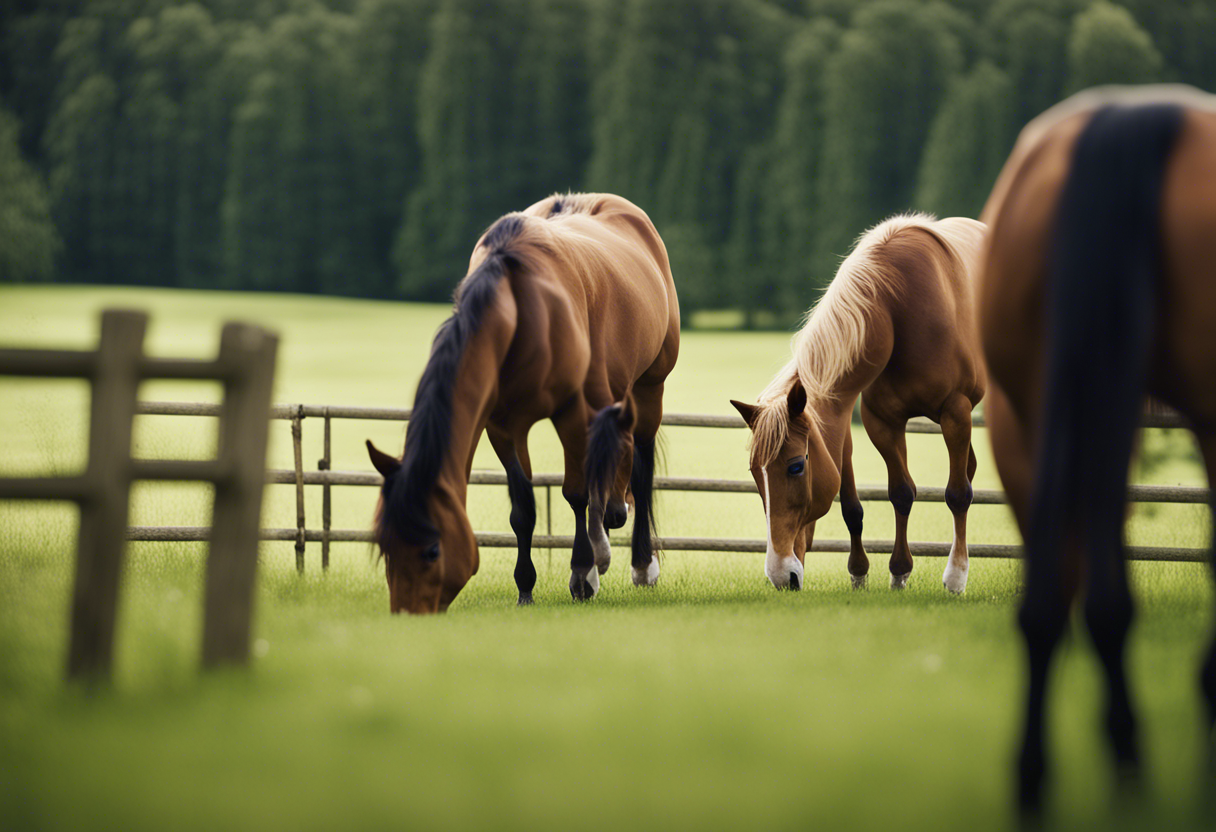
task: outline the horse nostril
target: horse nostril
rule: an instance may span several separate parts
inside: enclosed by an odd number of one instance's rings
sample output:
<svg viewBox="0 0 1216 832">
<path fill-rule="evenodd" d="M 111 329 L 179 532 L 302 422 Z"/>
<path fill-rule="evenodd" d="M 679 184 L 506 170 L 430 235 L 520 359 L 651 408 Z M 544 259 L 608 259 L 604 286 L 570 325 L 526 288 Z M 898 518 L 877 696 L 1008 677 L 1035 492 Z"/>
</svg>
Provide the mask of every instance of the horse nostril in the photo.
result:
<svg viewBox="0 0 1216 832">
<path fill-rule="evenodd" d="M 789 588 L 794 591 L 800 591 L 800 578 L 797 572 L 791 572 L 789 580 Z"/>
</svg>

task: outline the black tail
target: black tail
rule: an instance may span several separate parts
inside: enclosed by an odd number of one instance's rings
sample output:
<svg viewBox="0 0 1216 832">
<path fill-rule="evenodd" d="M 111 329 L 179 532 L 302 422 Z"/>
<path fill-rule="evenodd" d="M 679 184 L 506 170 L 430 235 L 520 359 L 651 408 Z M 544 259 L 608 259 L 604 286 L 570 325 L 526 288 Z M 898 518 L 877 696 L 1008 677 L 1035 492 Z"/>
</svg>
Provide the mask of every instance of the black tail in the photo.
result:
<svg viewBox="0 0 1216 832">
<path fill-rule="evenodd" d="M 1143 399 L 1156 305 L 1160 256 L 1159 209 L 1163 170 L 1183 121 L 1182 109 L 1171 104 L 1131 108 L 1109 107 L 1096 113 L 1077 141 L 1071 173 L 1061 197 L 1049 275 L 1047 383 L 1042 437 L 1027 539 L 1028 555 L 1041 552 L 1041 563 L 1055 562 L 1068 522 L 1075 521 L 1090 559 L 1121 555 L 1128 465 Z"/>
<path fill-rule="evenodd" d="M 585 468 L 585 476 L 590 504 L 602 508 L 607 505 L 607 501 L 620 464 L 625 433 L 630 428 L 625 424 L 626 408 L 624 404 L 618 403 L 604 408 L 594 417 L 589 427 Z M 590 522 L 601 522 L 603 518 L 592 518 Z"/>
<path fill-rule="evenodd" d="M 657 437 L 646 440 L 636 440 L 630 487 L 633 496 L 635 512 L 631 552 L 631 563 L 636 566 L 644 566 L 650 562 L 651 558 L 659 554 L 655 541 L 657 533 L 653 503 L 653 482 L 656 469 Z"/>
</svg>

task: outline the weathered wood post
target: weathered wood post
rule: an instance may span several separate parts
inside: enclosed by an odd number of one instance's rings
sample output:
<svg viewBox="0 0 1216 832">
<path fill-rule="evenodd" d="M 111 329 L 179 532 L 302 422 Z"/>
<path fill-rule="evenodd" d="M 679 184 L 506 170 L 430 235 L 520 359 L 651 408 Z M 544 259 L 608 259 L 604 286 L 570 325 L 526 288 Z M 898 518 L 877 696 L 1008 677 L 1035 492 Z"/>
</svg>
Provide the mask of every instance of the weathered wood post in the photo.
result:
<svg viewBox="0 0 1216 832">
<path fill-rule="evenodd" d="M 221 473 L 216 483 L 211 540 L 206 575 L 202 661 L 205 668 L 225 664 L 243 664 L 248 661 L 270 408 L 278 338 L 255 326 L 229 323 L 223 328 L 218 362 L 229 371 L 225 378 L 217 459 Z"/>
<path fill-rule="evenodd" d="M 102 314 L 100 340 L 91 377 L 90 430 L 87 467 L 80 499 L 80 521 L 70 626 L 70 641 L 67 670 L 69 678 L 107 680 L 111 671 L 119 588 L 129 512 L 129 496 L 132 477 L 131 440 L 147 316 L 136 311 L 108 310 Z"/>
</svg>

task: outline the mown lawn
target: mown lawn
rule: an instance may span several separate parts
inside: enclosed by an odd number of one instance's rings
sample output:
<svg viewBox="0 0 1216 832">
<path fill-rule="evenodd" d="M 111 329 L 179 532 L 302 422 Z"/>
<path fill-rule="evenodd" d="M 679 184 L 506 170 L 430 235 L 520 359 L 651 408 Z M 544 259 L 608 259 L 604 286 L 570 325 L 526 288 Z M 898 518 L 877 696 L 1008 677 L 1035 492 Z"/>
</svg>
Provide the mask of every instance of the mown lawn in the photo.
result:
<svg viewBox="0 0 1216 832">
<path fill-rule="evenodd" d="M 566 553 L 535 553 L 540 576 L 534 608 L 515 609 L 510 552 L 485 551 L 481 572 L 444 617 L 418 619 L 389 616 L 384 581 L 365 545 L 335 546 L 332 569 L 322 576 L 313 545 L 305 577 L 296 576 L 291 545 L 263 546 L 253 669 L 201 677 L 196 670 L 203 546 L 137 543 L 130 548 L 113 691 L 92 697 L 61 685 L 76 518 L 68 507 L 5 503 L 0 508 L 0 822 L 4 829 L 660 828 L 1011 829 L 1008 771 L 1019 710 L 1020 654 L 1013 623 L 1020 573 L 1017 563 L 975 560 L 966 596 L 948 598 L 940 588 L 941 559 L 919 559 L 909 590 L 895 595 L 884 589 L 885 559 L 875 555 L 870 591 L 850 591 L 841 554 L 808 560 L 807 592 L 777 593 L 765 582 L 760 555 L 671 553 L 655 590 L 635 590 L 619 558 L 594 603 L 576 607 L 568 600 Z M 0 287 L 0 343 L 90 347 L 102 306 L 137 306 L 153 312 L 150 352 L 204 356 L 214 351 L 219 321 L 235 317 L 266 323 L 283 335 L 275 401 L 407 406 L 442 307 L 271 296 L 105 289 Z M 1150 788 L 1144 805 L 1109 810 L 1109 779 L 1096 732 L 1100 695 L 1095 667 L 1080 629 L 1063 650 L 1053 698 L 1054 813 L 1067 827 L 1201 826 L 1191 810 L 1202 790 L 1195 669 L 1212 624 L 1213 591 L 1202 565 L 1142 564 L 1133 570 L 1141 612 L 1131 650 L 1132 676 L 1142 704 Z M 0 380 L 0 473 L 69 472 L 83 464 L 84 388 L 71 383 Z M 666 398 L 668 411 L 729 413 L 728 398 L 752 399 L 786 358 L 785 334 L 688 333 Z M 755 496 L 672 493 L 659 498 L 665 534 L 763 538 L 763 516 Z M 667 470 L 671 475 L 746 478 L 743 431 L 668 430 Z M 209 420 L 143 416 L 137 429 L 138 454 L 205 456 L 215 445 Z M 133 499 L 133 523 L 206 524 L 207 488 L 142 486 Z M 1138 510 L 1129 536 L 1137 542 L 1206 546 L 1207 518 L 1198 506 Z M 364 437 L 399 452 L 401 425 L 360 422 L 335 426 L 335 469 L 365 469 Z M 911 437 L 912 473 L 922 485 L 944 485 L 945 451 L 937 437 Z M 505 488 L 474 488 L 470 510 L 479 529 L 507 530 Z M 976 507 L 969 527 L 973 542 L 1013 542 L 1016 536 L 1003 507 Z M 366 527 L 376 497 L 372 488 L 336 491 L 335 526 Z M 911 515 L 913 539 L 949 540 L 949 512 L 926 502 Z M 1202 483 L 1201 473 L 1180 453 L 1137 480 Z M 214 400 L 213 386 L 146 384 L 145 399 Z M 293 525 L 292 489 L 268 489 L 266 525 Z M 536 470 L 556 471 L 559 457 L 550 427 L 538 426 L 533 441 Z M 884 482 L 882 463 L 858 434 L 858 481 Z M 867 506 L 867 537 L 891 536 L 890 507 Z M 980 487 L 998 487 L 983 433 L 977 430 Z M 271 464 L 291 465 L 287 425 L 276 423 Z M 320 424 L 306 421 L 306 466 L 320 457 Z M 569 531 L 569 512 L 555 493 L 553 530 Z M 821 524 L 821 538 L 846 535 L 836 514 Z M 319 494 L 308 494 L 310 524 L 319 516 Z M 476 465 L 496 467 L 487 444 Z"/>
</svg>

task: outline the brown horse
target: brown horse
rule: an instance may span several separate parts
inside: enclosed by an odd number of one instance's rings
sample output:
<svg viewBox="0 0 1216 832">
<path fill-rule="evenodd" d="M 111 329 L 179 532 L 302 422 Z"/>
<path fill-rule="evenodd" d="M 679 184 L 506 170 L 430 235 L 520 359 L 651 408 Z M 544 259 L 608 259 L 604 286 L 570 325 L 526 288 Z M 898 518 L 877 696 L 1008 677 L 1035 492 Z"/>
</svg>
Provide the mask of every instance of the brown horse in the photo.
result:
<svg viewBox="0 0 1216 832">
<path fill-rule="evenodd" d="M 635 509 L 632 549 L 633 582 L 650 586 L 658 579 L 658 560 L 653 556 L 651 496 L 656 435 L 661 419 L 664 382 L 678 358 L 679 310 L 665 247 L 646 213 L 625 199 L 608 194 L 554 196 L 496 221 L 476 243 L 467 275 L 456 289 L 454 312 L 438 331 L 419 384 L 400 462 L 367 444 L 374 467 L 385 477 L 374 531 L 385 562 L 392 612 L 444 612 L 479 567 L 479 552 L 465 506 L 473 455 L 484 428 L 507 473 L 519 557 L 514 572 L 520 604 L 530 604 L 537 574 L 531 560 L 531 542 L 536 519 L 527 436 L 534 423 L 551 418 L 565 453 L 563 492 L 576 517 L 569 590 L 577 601 L 594 597 L 611 554 L 605 529 L 625 525 L 629 489 Z"/>
<path fill-rule="evenodd" d="M 907 540 L 907 521 L 917 491 L 908 470 L 905 431 L 908 418 L 924 415 L 940 423 L 951 463 L 945 499 L 954 516 L 955 537 L 942 582 L 950 592 L 963 593 L 967 579 L 966 516 L 971 500 L 975 460 L 970 441 L 972 409 L 984 395 L 985 379 L 974 323 L 972 273 L 984 231 L 983 224 L 967 218 L 934 219 L 924 214 L 894 216 L 863 234 L 792 343 L 793 359 L 771 382 L 754 406 L 731 400 L 752 430 L 750 466 L 765 508 L 769 536 L 764 573 L 777 588 L 801 589 L 805 554 L 811 547 L 816 519 L 825 515 L 838 491 L 851 542 L 848 566 L 855 587 L 864 585 L 870 565 L 861 541 L 863 512 L 853 475 L 851 416 L 859 395 L 863 424 L 889 471 L 889 496 L 896 513 L 896 538 L 889 564 L 891 588 L 904 588 L 914 565 Z"/>
<path fill-rule="evenodd" d="M 1044 777 L 1043 714 L 1048 668 L 1075 596 L 1085 586 L 1085 620 L 1104 670 L 1108 693 L 1106 726 L 1120 771 L 1135 777 L 1139 759 L 1134 716 L 1124 672 L 1124 646 L 1133 611 L 1121 546 L 1129 462 L 1144 397 L 1147 393 L 1178 409 L 1193 426 L 1210 479 L 1216 468 L 1216 235 L 1216 98 L 1185 87 L 1102 88 L 1082 93 L 1044 113 L 1024 129 L 983 211 L 992 233 L 983 264 L 978 310 L 984 351 L 994 385 L 986 410 L 995 460 L 1025 542 L 1025 591 L 1019 614 L 1029 662 L 1027 709 L 1019 768 L 1021 807 L 1030 813 L 1039 808 Z M 1210 727 L 1216 719 L 1216 648 L 1213 644 L 1201 673 Z"/>
</svg>

